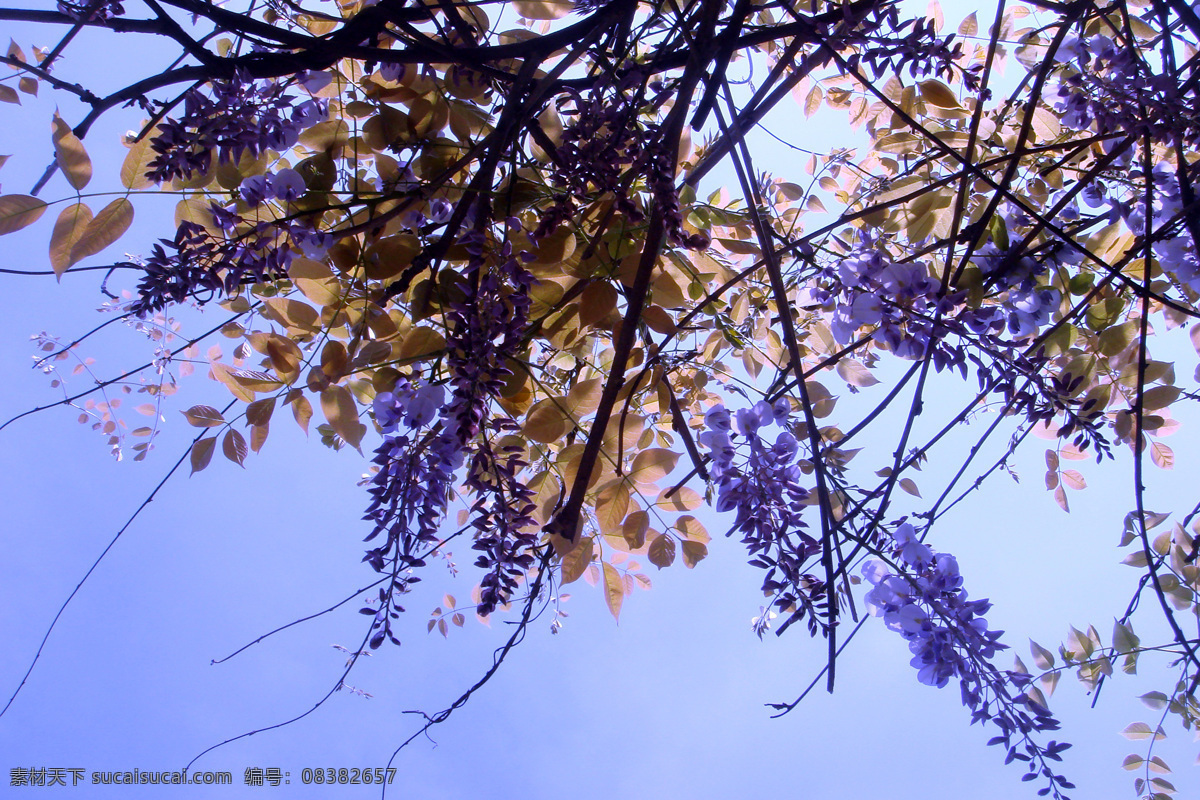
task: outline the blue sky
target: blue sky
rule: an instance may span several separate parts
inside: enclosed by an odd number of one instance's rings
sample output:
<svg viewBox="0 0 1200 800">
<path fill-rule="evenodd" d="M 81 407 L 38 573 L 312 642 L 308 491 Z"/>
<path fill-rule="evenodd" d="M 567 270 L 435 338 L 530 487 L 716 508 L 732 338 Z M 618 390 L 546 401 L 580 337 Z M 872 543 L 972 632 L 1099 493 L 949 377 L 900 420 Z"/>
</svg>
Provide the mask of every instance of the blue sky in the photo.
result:
<svg viewBox="0 0 1200 800">
<path fill-rule="evenodd" d="M 759 643 L 748 627 L 760 604 L 757 576 L 714 520 L 712 555 L 694 570 L 651 571 L 656 587 L 628 598 L 618 626 L 595 588 L 572 585 L 565 629 L 552 637 L 548 618 L 536 624 L 495 679 L 463 709 L 399 756 L 392 796 L 422 798 L 819 796 L 917 798 L 1008 798 L 1034 795 L 985 743 L 993 732 L 969 727 L 954 686 L 940 691 L 918 684 L 903 641 L 870 622 L 839 664 L 838 693 L 814 692 L 792 715 L 773 721 L 763 703 L 792 699 L 821 668 L 824 648 L 797 629 Z M 246 471 L 220 459 L 198 476 L 176 475 L 121 539 L 66 612 L 23 691 L 0 724 L 0 767 L 79 767 L 91 770 L 173 770 L 221 740 L 301 714 L 337 683 L 345 659 L 333 646 L 356 647 L 365 629 L 354 605 L 279 635 L 222 665 L 210 663 L 281 624 L 332 604 L 372 579 L 361 559 L 365 494 L 356 484 L 367 463 L 352 452 L 331 453 L 280 416 L 261 455 L 248 458 Z M 224 389 L 196 374 L 166 407 L 167 428 L 147 462 L 114 464 L 100 436 L 75 422 L 77 411 L 54 409 L 0 430 L 5 518 L 0 578 L 0 636 L 8 656 L 0 664 L 0 692 L 5 699 L 20 680 L 57 608 L 112 537 L 184 450 L 192 432 L 178 411 L 196 402 L 224 403 Z M 1072 623 L 1108 631 L 1134 586 L 1137 572 L 1117 564 L 1120 518 L 1133 504 L 1125 459 L 1102 470 L 1082 461 L 1091 488 L 1072 495 L 1074 512 L 1065 516 L 1041 488 L 1041 452 L 1035 441 L 1017 464 L 1021 485 L 1002 475 L 943 522 L 931 542 L 959 557 L 971 593 L 997 603 L 988 618 L 1028 661 L 1027 637 L 1053 648 Z M 193 797 L 328 797 L 328 789 L 300 785 L 303 767 L 381 767 L 419 722 L 405 710 L 439 711 L 480 676 L 508 632 L 500 620 L 452 632 L 449 641 L 425 633 L 425 621 L 445 590 L 467 598 L 469 581 L 442 582 L 436 567 L 408 606 L 402 648 L 385 648 L 361 663 L 347 681 L 373 698 L 342 692 L 301 722 L 232 743 L 203 757 L 193 769 L 232 771 L 234 787 L 188 789 Z M 56 399 L 44 375 L 30 369 L 30 335 L 45 329 L 67 338 L 100 322 L 97 272 L 52 279 L 5 276 L 12 300 L 0 328 L 0 357 L 10 369 L 0 408 L 3 418 Z M 1118 675 L 1094 710 L 1069 676 L 1053 702 L 1071 743 L 1065 770 L 1084 798 L 1129 797 L 1132 780 L 1119 763 L 1134 747 L 1117 734 L 1128 722 L 1154 720 L 1132 697 L 1158 685 Z M 7 108 L 0 153 L 18 153 L 0 173 L 5 192 L 27 192 L 49 156 L 48 97 L 19 110 Z M 1152 508 L 1192 502 L 1195 438 L 1187 427 L 1171 441 L 1179 461 L 1173 473 L 1153 472 Z M 147 343 L 125 328 L 81 348 L 106 374 L 149 355 Z M 43 269 L 52 211 L 37 226 L 4 239 L 0 267 Z M 87 139 L 98 171 L 93 188 L 112 186 L 112 142 L 137 119 L 115 115 Z M 140 205 L 134 230 L 107 253 L 142 252 L 168 230 Z M 1194 746 L 1171 724 L 1162 755 L 1186 777 L 1174 781 L 1186 794 Z M 243 770 L 257 765 L 291 772 L 287 788 L 243 787 Z M 88 788 L 86 797 L 162 796 L 162 787 Z M 930 486 L 954 463 L 950 457 L 923 472 Z M 1178 348 L 1181 376 L 1195 366 L 1185 339 Z M 187 318 L 190 331 L 220 319 L 211 311 Z M 337 796 L 372 796 L 373 787 L 343 787 Z M 64 184 L 55 182 L 44 196 L 61 197 Z M 12 28 L 27 51 L 32 34 Z M 938 394 L 954 397 L 953 381 Z M 883 385 L 861 397 L 882 397 Z"/>
</svg>

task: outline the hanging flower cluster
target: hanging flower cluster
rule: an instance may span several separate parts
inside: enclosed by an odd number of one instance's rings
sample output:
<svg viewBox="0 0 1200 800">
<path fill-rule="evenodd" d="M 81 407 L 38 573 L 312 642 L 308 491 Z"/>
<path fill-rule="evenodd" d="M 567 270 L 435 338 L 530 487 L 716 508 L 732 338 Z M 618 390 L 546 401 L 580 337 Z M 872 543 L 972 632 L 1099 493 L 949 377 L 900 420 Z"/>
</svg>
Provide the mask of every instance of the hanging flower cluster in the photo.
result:
<svg viewBox="0 0 1200 800">
<path fill-rule="evenodd" d="M 710 474 L 717 488 L 716 510 L 737 512 L 731 533 L 739 532 L 754 564 L 767 570 L 763 590 L 775 596 L 775 605 L 784 610 L 794 606 L 814 612 L 825 594 L 824 581 L 805 571 L 809 561 L 821 551 L 820 542 L 808 533 L 802 515 L 811 493 L 800 484 L 799 443 L 787 425 L 792 410 L 788 398 L 781 398 L 773 404 L 761 401 L 732 415 L 723 405 L 714 406 L 705 415 L 705 430 L 697 439 L 711 451 Z M 781 430 L 772 441 L 766 437 L 764 429 L 773 426 Z"/>
<path fill-rule="evenodd" d="M 1070 782 L 1054 773 L 1046 762 L 1060 760 L 1059 753 L 1071 746 L 1053 741 L 1041 746 L 1029 738 L 1030 733 L 1055 730 L 1060 726 L 1048 710 L 1025 694 L 1032 678 L 1027 673 L 996 669 L 991 660 L 1007 646 L 999 642 L 1003 632 L 990 630 L 984 615 L 992 606 L 986 599 L 969 600 L 954 556 L 935 552 L 921 540 L 914 526 L 905 521 L 891 535 L 890 550 L 899 569 L 896 573 L 880 560 L 870 560 L 863 566 L 862 575 L 872 587 L 863 598 L 871 613 L 883 619 L 885 626 L 907 640 L 920 683 L 943 688 L 952 678 L 959 681 L 964 704 L 973 711 L 972 722 L 990 721 L 1002 730 L 989 744 L 1003 744 L 1009 749 L 1008 760 L 1026 761 L 1031 778 L 1040 774 L 1050 781 L 1047 789 L 1039 793 L 1061 796 L 1059 790 L 1073 788 Z M 1023 744 L 1022 753 L 1012 743 L 1015 736 Z"/>
<path fill-rule="evenodd" d="M 521 445 L 504 437 L 520 429 L 514 420 L 490 411 L 510 371 L 507 362 L 522 347 L 528 322 L 530 275 L 520 264 L 508 241 L 496 247 L 481 225 L 460 237 L 460 243 L 473 258 L 462 283 L 466 299 L 453 303 L 446 316 L 450 400 L 441 386 L 415 387 L 403 378 L 391 392 L 380 394 L 374 402 L 375 417 L 386 435 L 373 460 L 379 467 L 369 491 L 373 498 L 365 516 L 376 523 L 368 541 L 386 531 L 386 538 L 363 558 L 378 571 L 393 575 L 390 589 L 382 593 L 371 644 L 376 647 L 391 634 L 389 621 L 400 608 L 392 595 L 405 593 L 418 578 L 409 575 L 435 547 L 457 469 L 467 461 L 466 487 L 477 499 L 472 507 L 476 566 L 484 569 L 477 612 L 485 616 L 508 601 L 524 573 L 533 565 L 539 530 L 533 517 L 533 493 L 519 477 L 526 466 Z M 509 228 L 520 227 L 516 219 L 507 221 Z M 416 435 L 436 419 L 429 430 Z"/>
<path fill-rule="evenodd" d="M 445 390 L 439 385 L 416 386 L 402 376 L 390 392 L 378 394 L 373 403 L 375 418 L 386 436 L 372 459 L 379 469 L 369 490 L 372 499 L 364 518 L 376 522 L 367 542 L 386 531 L 386 539 L 363 557 L 377 571 L 390 573 L 391 583 L 380 591 L 380 608 L 363 610 L 376 615 L 369 646 L 376 649 L 387 638 L 399 645 L 391 630 L 391 620 L 404 610 L 396 601 L 396 595 L 407 593 L 411 584 L 421 580 L 410 571 L 425 565 L 425 559 L 438 541 L 438 530 L 453 488 L 454 473 L 461 466 L 464 453 L 455 416 L 445 404 Z M 436 418 L 438 424 L 427 430 Z"/>
<path fill-rule="evenodd" d="M 223 207 L 214 203 L 209 209 L 221 236 L 196 222 L 181 222 L 173 241 L 164 239 L 153 247 L 152 254 L 137 266 L 145 273 L 138 283 L 138 296 L 129 309 L 141 317 L 173 304 L 196 298 L 202 305 L 208 298 L 196 296 L 207 291 L 212 296 L 235 293 L 239 286 L 286 277 L 288 267 L 298 253 L 310 258 L 323 258 L 334 240 L 333 235 L 310 228 L 302 221 L 261 221 L 249 219 L 239 214 L 235 206 Z M 262 192 L 263 198 L 293 196 L 299 189 L 287 182 L 289 170 L 281 170 L 277 176 L 259 176 L 256 190 Z"/>
<path fill-rule="evenodd" d="M 994 302 L 974 307 L 966 304 L 966 291 L 944 292 L 940 278 L 931 275 L 925 262 L 896 262 L 867 232 L 859 232 L 859 244 L 835 266 L 825 269 L 826 286 L 808 293 L 816 302 L 833 302 L 834 309 L 830 325 L 833 336 L 841 345 L 851 343 L 862 326 L 873 326 L 871 337 L 901 358 L 921 359 L 931 347 L 938 348 L 950 331 L 1006 336 L 1013 341 L 1032 339 L 1048 322 L 1062 299 L 1059 291 L 1039 284 L 1047 270 L 1044 263 L 1028 255 L 1004 252 L 990 242 L 978 250 L 971 260 L 981 271 L 985 285 L 994 295 Z"/>
<path fill-rule="evenodd" d="M 1195 144 L 1200 133 L 1200 116 L 1191 93 L 1187 92 L 1177 76 L 1164 73 L 1154 74 L 1136 47 L 1116 42 L 1105 33 L 1087 37 L 1067 36 L 1055 54 L 1055 60 L 1064 65 L 1064 73 L 1053 96 L 1054 105 L 1066 124 L 1082 131 L 1093 125 L 1099 134 L 1117 133 L 1137 137 L 1148 136 L 1162 144 L 1174 144 L 1174 137 L 1179 134 L 1187 144 Z"/>
<path fill-rule="evenodd" d="M 1004 646 L 998 642 L 1002 632 L 989 631 L 983 615 L 991 606 L 987 600 L 968 601 L 956 559 L 947 553 L 934 554 L 929 546 L 921 542 L 912 524 L 904 523 L 892 535 L 897 557 L 906 568 L 904 577 L 893 574 L 882 561 L 870 561 L 863 567 L 863 575 L 873 588 L 866 595 L 865 602 L 874 615 L 883 617 L 885 625 L 908 641 L 919 680 L 928 685 L 942 687 L 953 677 L 976 683 L 980 677 L 977 665 L 992 658 Z"/>
<path fill-rule="evenodd" d="M 659 125 L 645 116 L 646 109 L 660 106 L 669 93 L 660 81 L 645 87 L 645 76 L 637 70 L 630 70 L 615 84 L 599 83 L 585 95 L 576 93 L 563 103 L 563 113 L 573 119 L 564 131 L 551 166 L 552 181 L 558 193 L 554 204 L 542 217 L 536 236 L 544 236 L 575 215 L 579 206 L 598 196 L 611 196 L 615 208 L 629 224 L 636 225 L 645 220 L 645 213 L 635 197 L 638 190 L 648 187 L 653 196 L 653 202 L 663 213 L 668 237 L 672 243 L 694 250 L 705 250 L 712 240 L 705 232 L 690 233 L 685 228 L 675 180 L 677 153 L 663 144 L 664 138 Z M 655 89 L 660 95 L 647 97 L 647 88 Z"/>
<path fill-rule="evenodd" d="M 150 162 L 147 177 L 159 184 L 174 179 L 187 179 L 197 172 L 206 172 L 211 166 L 214 152 L 221 161 L 237 162 L 245 152 L 255 157 L 268 150 L 281 152 L 295 145 L 301 132 L 326 119 L 329 108 L 324 100 L 308 99 L 296 105 L 296 98 L 286 94 L 286 85 L 273 81 L 256 81 L 242 72 L 227 80 L 214 80 L 209 85 L 208 95 L 200 89 L 190 90 L 184 98 L 184 112 L 180 117 L 167 119 L 160 126 L 158 135 L 151 139 L 151 147 L 158 155 Z"/>
</svg>

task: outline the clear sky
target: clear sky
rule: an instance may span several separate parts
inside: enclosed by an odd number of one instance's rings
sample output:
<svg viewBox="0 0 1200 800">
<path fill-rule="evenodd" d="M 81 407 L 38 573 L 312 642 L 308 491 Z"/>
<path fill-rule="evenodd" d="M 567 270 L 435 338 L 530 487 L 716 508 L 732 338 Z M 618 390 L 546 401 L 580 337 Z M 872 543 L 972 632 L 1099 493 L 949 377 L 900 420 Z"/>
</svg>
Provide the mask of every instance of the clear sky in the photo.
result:
<svg viewBox="0 0 1200 800">
<path fill-rule="evenodd" d="M 464 708 L 398 757 L 391 797 L 434 798 L 782 797 L 1003 798 L 1034 796 L 998 750 L 983 746 L 994 731 L 970 727 L 954 685 L 940 691 L 918 684 L 904 641 L 870 621 L 839 663 L 837 693 L 814 692 L 792 715 L 773 721 L 762 704 L 793 699 L 821 669 L 825 649 L 797 628 L 761 643 L 749 632 L 760 579 L 713 517 L 711 556 L 694 570 L 651 571 L 655 589 L 628 597 L 618 626 L 596 588 L 573 584 L 564 631 L 552 637 L 548 617 L 536 623 L 495 679 Z M 303 713 L 337 684 L 345 658 L 333 645 L 357 648 L 365 629 L 355 604 L 276 636 L 221 665 L 210 664 L 277 626 L 331 605 L 373 579 L 361 559 L 365 492 L 356 484 L 367 463 L 352 452 L 330 453 L 280 415 L 262 454 L 248 458 L 245 471 L 219 458 L 199 476 L 175 475 L 119 541 L 65 613 L 21 695 L 0 722 L 0 766 L 5 790 L 12 768 L 83 768 L 85 784 L 93 771 L 174 770 L 217 742 Z M 196 374 L 165 407 L 166 429 L 148 461 L 113 463 L 102 438 L 59 407 L 0 430 L 4 519 L 0 565 L 0 704 L 19 682 L 57 609 L 112 537 L 185 449 L 192 432 L 178 411 L 196 402 L 224 404 L 224 389 Z M 1106 636 L 1132 591 L 1137 573 L 1116 563 L 1121 516 L 1133 506 L 1127 458 L 1101 468 L 1081 461 L 1091 488 L 1072 495 L 1073 513 L 1064 515 L 1041 487 L 1042 448 L 1032 441 L 1016 465 L 1022 483 L 1000 476 L 941 523 L 931 543 L 958 556 L 971 593 L 996 602 L 989 618 L 1028 663 L 1028 637 L 1054 649 L 1071 625 L 1095 624 Z M 443 591 L 469 597 L 468 571 L 454 582 L 435 565 L 407 607 L 400 649 L 385 647 L 359 664 L 347 681 L 373 697 L 339 692 L 313 714 L 290 726 L 237 741 L 204 756 L 193 769 L 232 772 L 233 786 L 188 788 L 193 797 L 328 797 L 330 789 L 302 785 L 303 768 L 381 767 L 420 722 L 409 710 L 437 713 L 483 673 L 508 630 L 498 618 L 488 629 L 471 621 L 444 641 L 424 628 Z M 57 399 L 45 376 L 32 369 L 30 335 L 45 330 L 69 339 L 100 321 L 97 272 L 63 279 L 4 276 L 11 301 L 0 327 L 0 359 L 9 368 L 0 408 L 2 418 Z M 1051 704 L 1065 722 L 1061 738 L 1074 743 L 1063 772 L 1080 786 L 1076 798 L 1131 797 L 1133 777 L 1119 767 L 1124 754 L 1138 750 L 1118 734 L 1131 721 L 1157 722 L 1133 697 L 1159 685 L 1118 674 L 1095 709 L 1068 675 Z M 50 156 L 48 117 L 54 98 L 5 111 L 0 152 L 17 154 L 0 173 L 5 193 L 26 193 Z M 1195 424 L 1188 424 L 1171 442 L 1179 461 L 1173 473 L 1152 472 L 1151 508 L 1191 506 L 1194 495 Z M 149 357 L 151 347 L 133 331 L 116 326 L 79 350 L 105 375 Z M 4 238 L 0 267 L 42 270 L 53 212 L 31 229 Z M 115 136 L 138 119 L 115 115 L 87 139 L 97 168 L 94 188 L 114 185 Z M 1183 774 L 1173 781 L 1187 797 L 1195 746 L 1170 723 L 1161 754 Z M 140 207 L 135 229 L 105 255 L 144 251 L 169 229 Z M 52 791 L 88 798 L 177 796 L 173 789 L 80 786 Z M 291 774 L 286 788 L 243 786 L 246 767 L 277 767 Z M 919 478 L 934 486 L 954 463 L 952 447 Z M 216 324 L 218 311 L 185 315 L 189 331 Z M 1190 374 L 1197 358 L 1179 336 L 1179 374 Z M 372 796 L 378 788 L 345 786 L 336 796 Z M 83 67 L 118 70 L 122 53 Z M 47 40 L 13 25 L 22 46 Z M 940 391 L 950 402 L 958 388 L 950 381 Z M 62 183 L 52 183 L 45 197 L 62 195 Z M 883 397 L 882 384 L 860 398 Z"/>
</svg>

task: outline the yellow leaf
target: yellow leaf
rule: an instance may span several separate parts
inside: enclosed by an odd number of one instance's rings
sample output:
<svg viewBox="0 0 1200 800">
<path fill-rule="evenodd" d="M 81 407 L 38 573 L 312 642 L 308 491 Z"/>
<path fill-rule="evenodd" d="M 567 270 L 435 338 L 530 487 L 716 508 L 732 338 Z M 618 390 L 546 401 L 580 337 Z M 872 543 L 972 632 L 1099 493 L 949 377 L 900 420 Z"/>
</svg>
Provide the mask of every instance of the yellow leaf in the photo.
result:
<svg viewBox="0 0 1200 800">
<path fill-rule="evenodd" d="M 1086 482 L 1082 474 L 1074 470 L 1063 470 L 1061 474 L 1062 483 L 1068 488 L 1075 490 L 1080 490 L 1086 488 Z"/>
<path fill-rule="evenodd" d="M 921 497 L 919 490 L 915 482 L 912 479 L 904 478 L 899 481 L 900 488 L 912 495 L 917 497 Z"/>
<path fill-rule="evenodd" d="M 10 233 L 21 229 L 35 222 L 42 215 L 47 203 L 34 197 L 23 195 L 5 195 L 0 197 L 0 235 Z"/>
<path fill-rule="evenodd" d="M 129 189 L 140 189 L 149 187 L 154 184 L 146 175 L 149 168 L 149 163 L 156 155 L 150 145 L 151 140 L 160 133 L 155 127 L 140 139 L 128 145 L 129 149 L 120 169 L 120 178 L 122 185 Z"/>
<path fill-rule="evenodd" d="M 409 332 L 405 337 L 400 349 L 398 356 L 401 360 L 419 360 L 442 352 L 445 347 L 445 340 L 442 335 L 432 328 L 425 326 L 420 326 Z"/>
<path fill-rule="evenodd" d="M 580 579 L 593 559 L 594 548 L 593 539 L 582 536 L 577 546 L 572 550 L 564 555 L 562 559 L 562 569 L 561 584 L 565 585 Z"/>
<path fill-rule="evenodd" d="M 50 240 L 49 255 L 52 268 L 57 277 L 61 277 L 76 260 L 72 258 L 72 250 L 93 218 L 90 208 L 82 203 L 76 203 L 63 210 L 57 220 Z"/>
<path fill-rule="evenodd" d="M 57 164 L 72 187 L 78 191 L 86 187 L 92 176 L 92 165 L 81 140 L 75 136 L 70 127 L 56 113 L 52 122 L 54 146 Z"/>
<path fill-rule="evenodd" d="M 619 619 L 619 615 L 625 591 L 625 585 L 619 572 L 610 564 L 604 561 L 603 570 L 606 602 L 615 619 Z"/>
<path fill-rule="evenodd" d="M 548 398 L 535 405 L 527 415 L 523 429 L 525 435 L 537 442 L 547 444 L 559 441 L 566 434 L 570 422 L 560 406 L 564 398 Z"/>
<path fill-rule="evenodd" d="M 664 448 L 652 448 L 640 452 L 634 459 L 629 475 L 630 479 L 638 483 L 649 484 L 661 479 L 673 470 L 680 455 Z"/>
<path fill-rule="evenodd" d="M 703 525 L 694 516 L 688 515 L 683 515 L 678 518 L 674 527 L 684 539 L 702 543 L 706 543 L 710 541 L 710 537 Z"/>
<path fill-rule="evenodd" d="M 630 503 L 630 494 L 623 481 L 619 480 L 608 484 L 599 491 L 595 504 L 595 511 L 600 530 L 604 533 L 618 533 L 629 509 Z"/>
<path fill-rule="evenodd" d="M 357 449 L 367 428 L 359 422 L 357 404 L 347 388 L 343 386 L 330 386 L 321 393 L 321 404 L 322 410 L 329 424 L 340 437 Z"/>
<path fill-rule="evenodd" d="M 115 242 L 125 233 L 132 223 L 134 216 L 133 204 L 127 198 L 118 198 L 107 205 L 90 221 L 83 233 L 71 249 L 70 258 L 72 263 L 100 252 Z"/>
<path fill-rule="evenodd" d="M 252 403 L 255 399 L 254 392 L 244 386 L 236 380 L 231 373 L 231 369 L 226 365 L 219 362 L 211 361 L 210 365 L 212 377 L 225 385 L 237 399 Z"/>
<path fill-rule="evenodd" d="M 931 79 L 919 83 L 921 97 L 927 103 L 937 107 L 951 109 L 960 107 L 957 97 L 947 85 L 940 81 Z"/>
<path fill-rule="evenodd" d="M 599 404 L 603 388 L 603 378 L 594 378 L 575 383 L 570 390 L 563 403 L 566 412 L 578 421 L 594 412 Z"/>
<path fill-rule="evenodd" d="M 703 498 L 694 490 L 686 486 L 663 490 L 655 502 L 656 507 L 674 511 L 683 511 L 694 510 L 703 504 Z"/>
<path fill-rule="evenodd" d="M 264 298 L 263 316 L 286 327 L 291 332 L 300 334 L 307 333 L 320 333 L 321 327 L 318 312 L 311 305 L 287 298 L 276 298 Z"/>
<path fill-rule="evenodd" d="M 878 379 L 873 375 L 867 367 L 860 362 L 852 359 L 845 359 L 837 362 L 836 371 L 850 385 L 858 387 L 868 387 L 879 383 Z"/>
<path fill-rule="evenodd" d="M 1168 406 L 1177 399 L 1180 394 L 1180 388 L 1175 386 L 1164 385 L 1154 387 L 1144 392 L 1142 400 L 1143 409 L 1149 411 L 1164 408 Z"/>
</svg>

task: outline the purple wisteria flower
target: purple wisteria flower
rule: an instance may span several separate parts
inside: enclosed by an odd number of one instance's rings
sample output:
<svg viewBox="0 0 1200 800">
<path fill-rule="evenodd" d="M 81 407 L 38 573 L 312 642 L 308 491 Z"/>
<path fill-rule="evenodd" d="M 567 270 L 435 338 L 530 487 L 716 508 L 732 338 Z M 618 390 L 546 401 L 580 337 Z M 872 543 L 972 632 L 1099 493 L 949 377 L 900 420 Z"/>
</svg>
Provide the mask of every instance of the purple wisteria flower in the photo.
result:
<svg viewBox="0 0 1200 800">
<path fill-rule="evenodd" d="M 268 150 L 281 152 L 296 144 L 302 131 L 327 118 L 328 106 L 325 100 L 309 99 L 301 101 L 287 94 L 285 85 L 274 81 L 256 81 L 242 73 L 229 80 L 214 80 L 209 85 L 207 94 L 200 89 L 193 89 L 184 97 L 184 111 L 180 117 L 167 119 L 160 126 L 160 133 L 151 140 L 151 147 L 157 155 L 150 163 L 147 176 L 158 184 L 175 178 L 188 179 L 196 172 L 205 172 L 210 168 L 214 152 L 221 161 L 237 162 L 245 152 L 256 156 Z"/>
<path fill-rule="evenodd" d="M 868 609 L 908 643 L 919 682 L 940 688 L 957 678 L 965 705 L 972 710 L 972 722 L 990 721 L 1002 730 L 989 744 L 1005 744 L 1009 759 L 1028 763 L 1028 780 L 1041 775 L 1051 782 L 1048 788 L 1039 793 L 1061 796 L 1059 789 L 1073 788 L 1069 781 L 1053 773 L 1047 762 L 1060 760 L 1059 753 L 1071 745 L 1050 741 L 1044 747 L 1031 739 L 1031 734 L 1058 729 L 1058 723 L 1048 710 L 1024 693 L 1032 678 L 1027 673 L 996 669 L 991 660 L 1006 646 L 999 641 L 1003 632 L 990 630 L 984 616 L 991 606 L 987 600 L 969 600 L 956 559 L 948 553 L 937 553 L 921 540 L 915 526 L 905 521 L 892 532 L 890 546 L 884 548 L 896 559 L 894 568 L 877 559 L 868 560 L 860 572 L 871 588 L 863 598 Z M 1015 736 L 1024 746 L 1021 753 L 1013 743 Z"/>
<path fill-rule="evenodd" d="M 754 565 L 767 570 L 763 586 L 765 592 L 775 595 L 774 605 L 784 610 L 796 606 L 812 613 L 811 619 L 820 619 L 817 609 L 827 590 L 822 580 L 806 571 L 809 561 L 820 552 L 820 543 L 808 533 L 802 515 L 810 494 L 800 483 L 802 476 L 798 461 L 801 449 L 795 436 L 788 427 L 792 407 L 785 397 L 772 404 L 762 400 L 731 415 L 723 405 L 714 406 L 705 413 L 706 428 L 697 440 L 711 452 L 710 475 L 717 488 L 716 511 L 735 511 L 735 523 L 729 534 L 740 533 Z"/>
</svg>

